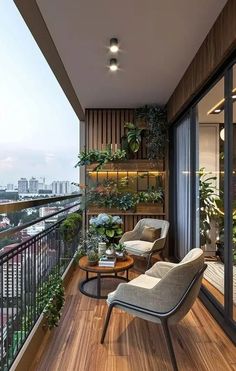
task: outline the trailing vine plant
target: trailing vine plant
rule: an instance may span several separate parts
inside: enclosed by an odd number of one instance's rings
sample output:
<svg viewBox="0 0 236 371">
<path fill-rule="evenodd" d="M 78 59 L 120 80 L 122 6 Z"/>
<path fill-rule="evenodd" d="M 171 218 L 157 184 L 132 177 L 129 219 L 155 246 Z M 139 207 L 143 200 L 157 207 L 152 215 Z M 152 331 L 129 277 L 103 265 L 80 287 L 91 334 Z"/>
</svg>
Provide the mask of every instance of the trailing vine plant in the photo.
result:
<svg viewBox="0 0 236 371">
<path fill-rule="evenodd" d="M 168 139 L 168 131 L 167 114 L 166 110 L 162 107 L 155 105 L 147 106 L 136 109 L 136 120 L 144 120 L 147 124 L 147 130 L 146 131 L 148 147 L 148 158 L 152 160 L 156 159 L 157 160 L 162 160 L 165 155 L 166 143 Z"/>
<path fill-rule="evenodd" d="M 53 272 L 48 276 L 47 280 L 43 283 L 38 292 L 38 299 L 39 305 L 43 310 L 44 315 L 46 319 L 47 327 L 50 329 L 58 325 L 61 315 L 61 310 L 64 304 L 65 299 L 64 296 L 64 289 L 62 280 L 59 274 L 55 268 Z"/>
</svg>

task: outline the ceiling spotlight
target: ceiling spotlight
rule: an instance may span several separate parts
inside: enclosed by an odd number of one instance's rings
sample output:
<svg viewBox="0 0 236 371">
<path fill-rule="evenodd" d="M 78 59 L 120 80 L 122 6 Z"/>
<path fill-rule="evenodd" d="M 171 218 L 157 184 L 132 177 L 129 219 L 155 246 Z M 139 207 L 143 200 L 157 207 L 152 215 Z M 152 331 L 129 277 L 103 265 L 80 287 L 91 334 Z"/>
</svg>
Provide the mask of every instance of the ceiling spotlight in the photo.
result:
<svg viewBox="0 0 236 371">
<path fill-rule="evenodd" d="M 236 99 L 236 95 L 232 95 L 232 99 Z"/>
<path fill-rule="evenodd" d="M 111 60 L 110 58 L 110 63 L 109 67 L 112 72 L 117 71 L 118 68 L 117 59 L 113 58 Z"/>
<path fill-rule="evenodd" d="M 214 113 L 220 113 L 221 111 L 221 109 L 216 109 L 215 108 Z"/>
<path fill-rule="evenodd" d="M 110 51 L 113 53 L 117 53 L 119 49 L 118 40 L 117 38 L 114 38 L 110 39 Z"/>
</svg>

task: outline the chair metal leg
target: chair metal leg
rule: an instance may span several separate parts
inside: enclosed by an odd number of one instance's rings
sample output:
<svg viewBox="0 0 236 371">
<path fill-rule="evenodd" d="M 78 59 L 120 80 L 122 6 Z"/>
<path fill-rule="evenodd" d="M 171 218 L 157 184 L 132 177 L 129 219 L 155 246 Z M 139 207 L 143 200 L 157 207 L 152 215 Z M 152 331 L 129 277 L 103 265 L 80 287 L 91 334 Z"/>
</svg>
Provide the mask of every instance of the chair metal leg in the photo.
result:
<svg viewBox="0 0 236 371">
<path fill-rule="evenodd" d="M 150 253 L 148 256 L 148 258 L 146 270 L 147 270 L 151 267 L 151 263 L 152 255 L 154 254 Z"/>
<path fill-rule="evenodd" d="M 170 356 L 172 364 L 172 366 L 174 371 L 178 371 L 178 368 L 176 359 L 172 342 L 170 332 L 168 325 L 167 319 L 161 319 L 161 321 L 165 337 L 168 348 L 168 349 Z"/>
<path fill-rule="evenodd" d="M 109 322 L 113 307 L 112 303 L 110 306 L 109 304 L 109 306 L 106 318 L 104 325 L 102 334 L 100 343 L 103 344 L 104 342 L 104 341 L 106 334 Z"/>
</svg>

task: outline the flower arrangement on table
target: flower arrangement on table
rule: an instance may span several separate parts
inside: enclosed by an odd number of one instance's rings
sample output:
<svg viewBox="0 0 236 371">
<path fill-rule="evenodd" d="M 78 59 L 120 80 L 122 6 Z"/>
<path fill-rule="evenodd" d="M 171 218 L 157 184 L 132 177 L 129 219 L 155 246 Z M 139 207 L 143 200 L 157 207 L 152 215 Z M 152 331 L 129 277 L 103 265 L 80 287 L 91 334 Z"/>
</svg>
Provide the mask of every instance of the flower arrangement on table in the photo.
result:
<svg viewBox="0 0 236 371">
<path fill-rule="evenodd" d="M 121 226 L 123 223 L 122 219 L 118 216 L 113 216 L 103 213 L 95 217 L 92 217 L 89 222 L 90 230 L 90 231 L 98 236 L 101 236 L 104 240 L 104 241 L 109 243 L 110 244 L 114 243 L 118 239 L 120 238 L 123 232 Z"/>
</svg>

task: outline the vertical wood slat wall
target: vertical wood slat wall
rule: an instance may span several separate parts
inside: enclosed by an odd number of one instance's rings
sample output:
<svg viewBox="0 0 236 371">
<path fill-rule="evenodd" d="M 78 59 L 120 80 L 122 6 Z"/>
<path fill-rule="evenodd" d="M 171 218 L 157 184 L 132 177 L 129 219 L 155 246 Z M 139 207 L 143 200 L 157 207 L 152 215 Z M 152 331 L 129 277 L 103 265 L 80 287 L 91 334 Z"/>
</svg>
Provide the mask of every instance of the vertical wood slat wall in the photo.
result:
<svg viewBox="0 0 236 371">
<path fill-rule="evenodd" d="M 134 122 L 135 114 L 134 109 L 87 109 L 85 114 L 86 130 L 86 149 L 96 149 L 101 150 L 106 148 L 110 144 L 113 151 L 121 148 L 121 139 L 124 135 L 125 130 L 124 125 L 125 122 Z M 140 150 L 134 155 L 134 159 L 143 159 L 147 158 L 147 147 L 144 139 Z"/>
<path fill-rule="evenodd" d="M 85 116 L 86 137 L 85 142 L 85 146 L 86 150 L 96 149 L 99 150 L 105 149 L 109 145 L 111 145 L 112 152 L 121 148 L 121 139 L 125 132 L 124 125 L 125 122 L 134 122 L 135 114 L 134 109 L 86 109 Z M 139 214 L 137 215 L 129 213 L 126 215 L 122 212 L 116 215 L 120 215 L 123 220 L 124 231 L 133 229 L 137 222 L 144 217 L 163 219 L 164 215 L 144 215 Z M 138 152 L 131 161 L 142 159 L 147 159 L 147 147 L 144 139 L 142 141 L 142 146 Z M 90 212 L 89 217 L 94 216 Z M 166 205 L 165 208 L 167 210 Z"/>
</svg>

